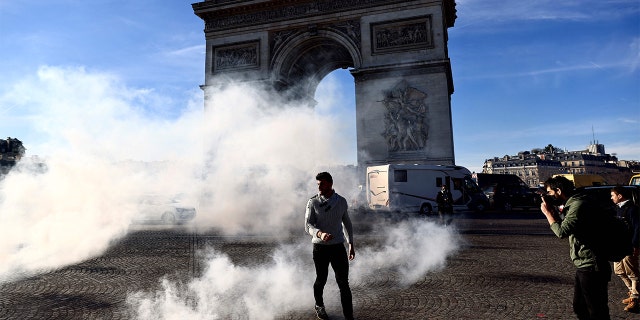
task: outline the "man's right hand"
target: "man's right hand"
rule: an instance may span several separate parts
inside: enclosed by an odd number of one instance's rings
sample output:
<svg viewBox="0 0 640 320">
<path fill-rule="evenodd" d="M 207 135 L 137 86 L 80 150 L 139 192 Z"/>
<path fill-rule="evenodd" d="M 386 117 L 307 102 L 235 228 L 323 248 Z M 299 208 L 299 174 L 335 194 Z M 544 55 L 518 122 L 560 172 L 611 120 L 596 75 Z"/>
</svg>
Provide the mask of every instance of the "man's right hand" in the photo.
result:
<svg viewBox="0 0 640 320">
<path fill-rule="evenodd" d="M 319 237 L 321 240 L 326 242 L 331 240 L 332 238 L 333 240 L 333 235 L 325 232 L 320 231 L 319 233 Z"/>
</svg>

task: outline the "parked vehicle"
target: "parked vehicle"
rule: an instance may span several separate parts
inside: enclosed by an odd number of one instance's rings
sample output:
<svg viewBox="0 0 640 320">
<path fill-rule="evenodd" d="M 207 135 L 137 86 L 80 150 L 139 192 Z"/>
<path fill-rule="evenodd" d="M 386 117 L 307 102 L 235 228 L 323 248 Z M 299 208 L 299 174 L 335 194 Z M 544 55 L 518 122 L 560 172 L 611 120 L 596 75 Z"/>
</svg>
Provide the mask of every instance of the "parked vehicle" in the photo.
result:
<svg viewBox="0 0 640 320">
<path fill-rule="evenodd" d="M 555 174 L 554 176 L 562 176 L 568 179 L 573 182 L 575 187 L 577 188 L 591 186 L 607 185 L 606 180 L 602 176 L 594 174 Z"/>
<path fill-rule="evenodd" d="M 463 207 L 482 212 L 488 205 L 487 199 L 471 178 L 470 170 L 460 166 L 397 164 L 387 164 L 367 167 L 366 176 L 367 201 L 369 209 L 387 211 L 418 212 L 422 214 L 430 214 L 437 210 L 436 196 L 442 185 L 447 185 L 452 194 L 454 201 L 454 209 Z"/>
<path fill-rule="evenodd" d="M 611 206 L 612 210 L 616 208 L 611 199 L 611 189 L 616 185 L 604 185 L 602 186 L 593 186 L 577 188 L 576 192 L 586 193 L 593 197 L 597 201 L 602 204 L 606 207 Z M 640 186 L 632 185 L 627 186 L 619 186 L 631 191 L 631 199 L 636 205 L 640 205 Z"/>
<path fill-rule="evenodd" d="M 196 210 L 193 206 L 185 205 L 177 198 L 164 197 L 159 195 L 147 195 L 141 199 L 139 207 L 140 212 L 138 216 L 134 218 L 134 222 L 139 223 L 159 223 L 171 225 L 186 223 L 194 218 L 196 214 Z"/>
<path fill-rule="evenodd" d="M 478 173 L 476 176 L 476 182 L 488 199 L 490 208 L 499 210 L 510 211 L 514 208 L 521 208 L 525 210 L 534 207 L 539 207 L 539 202 L 536 193 L 520 178 L 516 175 L 510 174 L 498 174 Z"/>
<path fill-rule="evenodd" d="M 632 176 L 630 180 L 629 185 L 635 185 L 640 186 L 640 174 L 636 174 Z"/>
</svg>

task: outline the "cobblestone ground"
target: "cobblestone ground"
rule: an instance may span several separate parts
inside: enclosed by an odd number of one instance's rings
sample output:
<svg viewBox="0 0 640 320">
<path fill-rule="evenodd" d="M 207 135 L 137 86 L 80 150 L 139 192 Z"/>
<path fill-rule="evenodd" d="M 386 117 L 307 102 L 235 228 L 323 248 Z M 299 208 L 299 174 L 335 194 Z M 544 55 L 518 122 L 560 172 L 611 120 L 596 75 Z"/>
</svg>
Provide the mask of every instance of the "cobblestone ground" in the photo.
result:
<svg viewBox="0 0 640 320">
<path fill-rule="evenodd" d="M 457 214 L 450 227 L 459 233 L 463 241 L 462 249 L 449 258 L 444 269 L 428 274 L 409 287 L 398 286 L 394 272 L 381 273 L 352 284 L 356 317 L 360 319 L 574 319 L 571 307 L 574 270 L 568 258 L 568 243 L 552 235 L 545 221 L 533 212 L 503 214 Z M 127 306 L 126 299 L 128 293 L 157 290 L 163 277 L 178 281 L 187 281 L 202 272 L 201 248 L 213 247 L 227 254 L 233 262 L 242 265 L 259 264 L 268 258 L 277 240 L 264 237 L 224 237 L 212 233 L 196 232 L 179 228 L 169 229 L 157 226 L 142 226 L 99 257 L 68 267 L 0 285 L 0 319 L 130 319 L 134 317 Z M 626 293 L 619 279 L 614 277 L 610 283 L 610 305 L 612 319 L 640 319 L 640 315 L 623 312 L 620 301 Z M 380 219 L 365 215 L 355 215 L 356 226 L 359 248 L 368 245 L 375 245 L 377 229 L 367 222 Z M 286 313 L 280 319 L 314 319 L 313 310 Z M 340 318 L 339 301 L 327 301 L 327 308 L 335 320 Z"/>
</svg>

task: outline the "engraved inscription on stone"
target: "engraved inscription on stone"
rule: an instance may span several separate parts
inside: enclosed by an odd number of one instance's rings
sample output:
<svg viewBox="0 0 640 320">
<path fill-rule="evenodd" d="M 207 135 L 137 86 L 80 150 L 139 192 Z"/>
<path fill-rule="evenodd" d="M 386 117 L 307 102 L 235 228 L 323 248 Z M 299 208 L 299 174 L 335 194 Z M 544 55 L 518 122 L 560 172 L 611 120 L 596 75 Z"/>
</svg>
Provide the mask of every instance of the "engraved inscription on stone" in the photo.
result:
<svg viewBox="0 0 640 320">
<path fill-rule="evenodd" d="M 382 134 L 385 138 L 390 152 L 407 151 L 413 151 L 423 149 L 427 141 L 427 107 L 426 102 L 427 94 L 415 88 L 409 86 L 406 81 L 402 81 L 391 90 L 383 92 L 384 98 L 382 101 L 386 109 L 385 116 L 385 130 Z"/>
<path fill-rule="evenodd" d="M 426 16 L 417 19 L 403 20 L 373 24 L 371 25 L 372 45 L 372 53 L 377 54 L 404 51 L 415 49 L 425 49 L 433 47 L 431 28 L 431 16 Z"/>
<path fill-rule="evenodd" d="M 259 41 L 240 44 L 230 46 L 218 47 L 213 48 L 214 55 L 213 72 L 234 69 L 240 69 L 255 68 L 259 67 Z"/>
</svg>

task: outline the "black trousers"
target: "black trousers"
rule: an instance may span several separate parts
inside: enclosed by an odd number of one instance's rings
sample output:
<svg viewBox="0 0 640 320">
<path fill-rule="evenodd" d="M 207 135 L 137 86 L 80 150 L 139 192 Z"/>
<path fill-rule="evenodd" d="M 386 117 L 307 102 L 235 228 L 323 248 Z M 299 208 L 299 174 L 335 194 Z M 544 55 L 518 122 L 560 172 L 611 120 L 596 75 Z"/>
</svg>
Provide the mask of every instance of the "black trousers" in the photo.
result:
<svg viewBox="0 0 640 320">
<path fill-rule="evenodd" d="M 575 281 L 573 305 L 574 312 L 580 320 L 610 320 L 608 301 L 608 283 L 611 277 L 611 269 L 605 267 L 596 272 L 593 268 L 577 269 L 575 277 Z"/>
<path fill-rule="evenodd" d="M 353 315 L 352 296 L 348 281 L 349 265 L 347 252 L 343 244 L 328 245 L 318 244 L 313 244 L 313 257 L 316 273 L 316 279 L 313 286 L 316 305 L 320 306 L 324 306 L 323 291 L 327 281 L 329 269 L 328 271 L 329 264 L 333 269 L 337 284 L 339 288 L 342 307 L 345 319 L 352 319 Z"/>
</svg>

